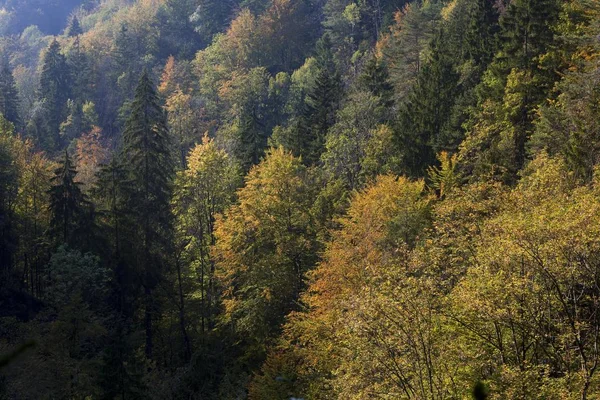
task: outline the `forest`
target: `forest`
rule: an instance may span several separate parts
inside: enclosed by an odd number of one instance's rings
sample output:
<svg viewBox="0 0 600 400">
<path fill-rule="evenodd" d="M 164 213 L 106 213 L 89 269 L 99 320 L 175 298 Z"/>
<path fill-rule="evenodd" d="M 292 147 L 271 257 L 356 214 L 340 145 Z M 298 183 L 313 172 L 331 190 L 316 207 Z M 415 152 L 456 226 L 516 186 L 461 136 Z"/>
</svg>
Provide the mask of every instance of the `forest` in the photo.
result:
<svg viewBox="0 0 600 400">
<path fill-rule="evenodd" d="M 0 0 L 0 400 L 111 399 L 291 400 L 600 399 L 600 0 Z"/>
</svg>

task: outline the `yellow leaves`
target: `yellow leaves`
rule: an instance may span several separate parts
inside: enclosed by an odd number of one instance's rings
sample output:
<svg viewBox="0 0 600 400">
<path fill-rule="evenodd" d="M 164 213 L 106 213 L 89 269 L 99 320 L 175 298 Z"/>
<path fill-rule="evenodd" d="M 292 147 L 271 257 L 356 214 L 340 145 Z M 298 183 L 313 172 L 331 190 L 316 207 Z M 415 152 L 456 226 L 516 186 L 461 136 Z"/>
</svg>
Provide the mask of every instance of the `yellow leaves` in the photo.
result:
<svg viewBox="0 0 600 400">
<path fill-rule="evenodd" d="M 175 89 L 173 86 L 173 80 L 175 72 L 175 58 L 171 55 L 167 60 L 161 76 L 160 84 L 158 90 L 163 96 L 171 92 Z"/>
<path fill-rule="evenodd" d="M 99 170 L 101 165 L 107 163 L 109 156 L 109 151 L 102 138 L 102 132 L 99 127 L 94 126 L 91 131 L 83 134 L 76 142 L 77 177 L 77 181 L 83 183 L 84 189 L 90 189 L 94 184 L 96 180 L 96 175 Z"/>
<path fill-rule="evenodd" d="M 215 235 L 217 244 L 211 250 L 217 265 L 216 273 L 227 291 L 225 298 L 234 302 L 235 306 L 230 308 L 228 316 L 239 322 L 240 326 L 252 333 L 255 340 L 266 340 L 267 333 L 277 328 L 277 324 L 282 321 L 285 314 L 293 309 L 299 291 L 303 284 L 304 273 L 313 266 L 316 250 L 316 242 L 310 211 L 314 196 L 306 169 L 300 161 L 282 148 L 269 150 L 264 160 L 250 171 L 246 178 L 246 185 L 238 191 L 239 202 L 228 210 L 223 218 L 217 220 Z"/>
<path fill-rule="evenodd" d="M 432 166 L 428 168 L 428 174 L 434 188 L 438 191 L 440 198 L 442 198 L 452 190 L 457 183 L 458 179 L 457 175 L 455 171 L 456 168 L 458 155 L 456 154 L 450 156 L 445 150 L 436 156 L 440 164 L 440 167 Z"/>
</svg>

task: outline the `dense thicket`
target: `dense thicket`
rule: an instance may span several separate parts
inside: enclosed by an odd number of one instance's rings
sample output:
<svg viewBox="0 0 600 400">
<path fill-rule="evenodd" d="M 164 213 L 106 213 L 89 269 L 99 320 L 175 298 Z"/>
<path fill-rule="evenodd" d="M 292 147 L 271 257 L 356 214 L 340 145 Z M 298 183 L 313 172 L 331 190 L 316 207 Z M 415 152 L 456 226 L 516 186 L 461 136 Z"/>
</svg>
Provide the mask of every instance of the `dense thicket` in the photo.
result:
<svg viewBox="0 0 600 400">
<path fill-rule="evenodd" d="M 129 0 L 39 2 L 22 0 L 0 2 L 0 399 L 455 399 L 592 399 L 600 396 L 600 283 L 600 205 L 598 167 L 600 159 L 600 7 L 595 0 Z"/>
</svg>

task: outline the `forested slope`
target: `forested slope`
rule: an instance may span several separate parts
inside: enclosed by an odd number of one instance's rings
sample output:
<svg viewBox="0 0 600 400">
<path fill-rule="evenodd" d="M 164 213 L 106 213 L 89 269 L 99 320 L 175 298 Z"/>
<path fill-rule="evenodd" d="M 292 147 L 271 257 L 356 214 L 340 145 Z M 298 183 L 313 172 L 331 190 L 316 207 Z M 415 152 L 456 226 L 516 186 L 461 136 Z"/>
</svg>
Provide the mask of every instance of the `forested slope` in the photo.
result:
<svg viewBox="0 0 600 400">
<path fill-rule="evenodd" d="M 467 399 L 593 399 L 600 396 L 600 177 L 600 4 L 595 0 L 119 0 L 41 2 L 24 0 L 0 2 L 0 399 Z"/>
</svg>

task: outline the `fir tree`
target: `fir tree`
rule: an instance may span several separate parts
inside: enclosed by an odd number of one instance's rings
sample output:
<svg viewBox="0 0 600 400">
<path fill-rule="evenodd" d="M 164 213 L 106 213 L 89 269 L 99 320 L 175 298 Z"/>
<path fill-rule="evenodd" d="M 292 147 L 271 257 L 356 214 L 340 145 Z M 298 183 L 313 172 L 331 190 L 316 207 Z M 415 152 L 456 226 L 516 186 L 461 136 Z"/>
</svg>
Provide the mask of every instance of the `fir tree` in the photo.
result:
<svg viewBox="0 0 600 400">
<path fill-rule="evenodd" d="M 559 3 L 555 0 L 513 0 L 500 21 L 502 29 L 502 53 L 500 59 L 508 63 L 507 67 L 526 69 L 536 69 L 539 62 L 539 56 L 543 54 L 548 50 L 554 39 L 553 25 L 557 22 L 559 15 Z"/>
<path fill-rule="evenodd" d="M 71 72 L 72 84 L 71 96 L 73 100 L 81 104 L 90 99 L 92 95 L 93 79 L 91 68 L 91 62 L 87 54 L 81 47 L 79 37 L 76 37 L 70 52 L 67 57 L 67 62 L 70 72 Z"/>
<path fill-rule="evenodd" d="M 126 209 L 131 213 L 131 217 L 138 230 L 135 237 L 138 242 L 134 247 L 138 253 L 133 259 L 141 278 L 145 293 L 145 307 L 146 355 L 151 358 L 153 346 L 152 326 L 153 302 L 152 293 L 160 279 L 163 258 L 168 251 L 171 229 L 171 214 L 170 210 L 171 184 L 174 171 L 174 164 L 171 155 L 166 117 L 147 72 L 143 72 L 131 105 L 131 113 L 125 125 L 121 160 L 127 170 L 132 192 L 126 202 Z"/>
<path fill-rule="evenodd" d="M 398 133 L 399 147 L 403 155 L 403 167 L 410 176 L 423 176 L 427 168 L 436 162 L 436 152 L 447 148 L 450 144 L 445 141 L 441 134 L 443 128 L 450 116 L 453 102 L 457 91 L 458 75 L 454 70 L 452 60 L 445 48 L 442 40 L 444 32 L 440 31 L 431 45 L 431 58 L 421 71 L 416 84 L 400 111 Z"/>
<path fill-rule="evenodd" d="M 75 37 L 81 35 L 83 32 L 82 27 L 81 29 L 80 23 L 77 17 L 78 16 L 73 16 L 68 27 L 66 32 L 68 37 Z"/>
<path fill-rule="evenodd" d="M 50 232 L 58 243 L 64 243 L 71 247 L 81 244 L 82 239 L 81 234 L 85 233 L 85 219 L 87 215 L 86 209 L 88 202 L 75 179 L 77 172 L 75 167 L 67 151 L 65 149 L 64 158 L 61 164 L 55 171 L 52 179 L 53 185 L 49 191 L 50 201 L 49 209 L 51 214 Z"/>
<path fill-rule="evenodd" d="M 358 86 L 368 91 L 375 96 L 379 97 L 381 106 L 386 111 L 390 111 L 394 104 L 393 97 L 394 93 L 394 89 L 389 80 L 389 75 L 385 64 L 374 55 L 373 55 L 367 63 L 358 79 Z"/>
<path fill-rule="evenodd" d="M 68 66 L 65 57 L 61 53 L 61 49 L 59 44 L 55 38 L 48 48 L 44 56 L 40 81 L 40 97 L 45 99 L 45 106 L 48 111 L 47 132 L 48 137 L 44 138 L 49 147 L 55 149 L 60 147 L 61 142 L 59 137 L 60 125 L 66 116 L 66 105 L 70 95 L 70 75 Z"/>
<path fill-rule="evenodd" d="M 9 63 L 8 58 L 2 56 L 0 63 L 0 112 L 4 117 L 4 118 L 12 123 L 16 126 L 19 126 L 20 122 L 19 113 L 19 96 L 15 81 Z"/>
<path fill-rule="evenodd" d="M 335 123 L 335 112 L 337 111 L 342 93 L 342 82 L 333 58 L 329 36 L 325 35 L 317 44 L 317 64 L 319 69 L 314 90 L 308 93 L 297 127 L 300 138 L 301 148 L 299 153 L 306 164 L 313 164 L 318 161 L 323 151 L 326 132 Z"/>
<path fill-rule="evenodd" d="M 492 0 L 474 0 L 470 2 L 468 11 L 469 15 L 469 23 L 466 34 L 467 54 L 477 65 L 486 67 L 492 59 L 497 49 L 497 36 L 500 29 L 498 21 L 499 17 L 498 11 L 495 7 L 496 1 Z"/>
</svg>

